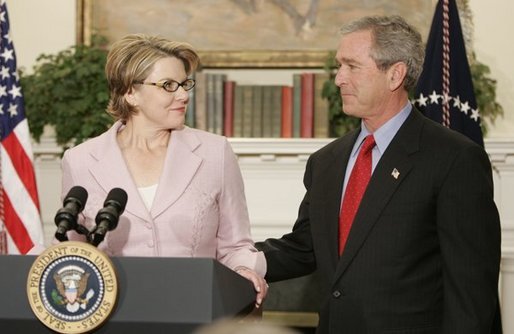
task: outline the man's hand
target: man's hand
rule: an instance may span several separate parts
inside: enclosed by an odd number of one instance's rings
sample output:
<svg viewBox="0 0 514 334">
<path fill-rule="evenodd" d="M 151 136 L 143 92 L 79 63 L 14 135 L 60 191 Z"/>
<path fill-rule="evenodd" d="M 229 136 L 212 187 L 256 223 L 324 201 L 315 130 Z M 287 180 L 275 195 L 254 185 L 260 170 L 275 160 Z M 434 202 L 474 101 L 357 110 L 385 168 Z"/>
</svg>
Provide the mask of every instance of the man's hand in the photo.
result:
<svg viewBox="0 0 514 334">
<path fill-rule="evenodd" d="M 256 303 L 255 307 L 258 308 L 260 307 L 267 294 L 269 287 L 265 279 L 257 274 L 256 272 L 249 268 L 243 266 L 239 266 L 234 269 L 234 271 L 252 282 L 257 293 L 256 299 Z"/>
</svg>

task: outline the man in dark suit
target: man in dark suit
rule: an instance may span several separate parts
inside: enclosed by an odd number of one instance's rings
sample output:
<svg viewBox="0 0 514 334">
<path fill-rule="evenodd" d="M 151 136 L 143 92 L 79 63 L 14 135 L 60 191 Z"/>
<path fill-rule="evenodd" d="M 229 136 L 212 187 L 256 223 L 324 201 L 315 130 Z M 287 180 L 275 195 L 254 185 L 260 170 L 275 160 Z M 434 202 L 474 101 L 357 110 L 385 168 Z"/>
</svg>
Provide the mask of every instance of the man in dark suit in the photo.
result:
<svg viewBox="0 0 514 334">
<path fill-rule="evenodd" d="M 500 258 L 500 225 L 498 212 L 493 199 L 493 186 L 491 166 L 486 152 L 467 138 L 426 118 L 413 108 L 408 99 L 408 90 L 414 86 L 421 70 L 424 53 L 420 34 L 399 16 L 386 17 L 366 17 L 344 26 L 336 58 L 340 66 L 334 81 L 340 88 L 345 113 L 362 119 L 360 128 L 336 140 L 313 154 L 308 160 L 304 177 L 306 190 L 293 231 L 279 239 L 269 239 L 256 245 L 265 252 L 268 266 L 267 280 L 271 282 L 306 275 L 318 269 L 322 288 L 318 333 L 424 333 L 501 333 L 497 293 Z M 370 140 L 369 153 L 361 152 Z"/>
</svg>

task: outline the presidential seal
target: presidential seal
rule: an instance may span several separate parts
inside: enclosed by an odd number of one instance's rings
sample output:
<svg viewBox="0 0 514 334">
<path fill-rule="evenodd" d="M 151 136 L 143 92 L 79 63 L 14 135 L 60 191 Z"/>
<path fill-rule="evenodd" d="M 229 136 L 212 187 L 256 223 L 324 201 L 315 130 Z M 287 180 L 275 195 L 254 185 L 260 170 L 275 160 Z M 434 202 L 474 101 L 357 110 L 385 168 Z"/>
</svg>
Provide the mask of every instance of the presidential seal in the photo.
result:
<svg viewBox="0 0 514 334">
<path fill-rule="evenodd" d="M 37 258 L 30 269 L 27 282 L 27 291 L 29 303 L 36 317 L 45 325 L 52 330 L 59 333 L 86 333 L 92 331 L 104 323 L 115 307 L 117 292 L 117 282 L 114 268 L 109 258 L 102 252 L 93 246 L 83 242 L 66 241 L 50 247 Z"/>
</svg>

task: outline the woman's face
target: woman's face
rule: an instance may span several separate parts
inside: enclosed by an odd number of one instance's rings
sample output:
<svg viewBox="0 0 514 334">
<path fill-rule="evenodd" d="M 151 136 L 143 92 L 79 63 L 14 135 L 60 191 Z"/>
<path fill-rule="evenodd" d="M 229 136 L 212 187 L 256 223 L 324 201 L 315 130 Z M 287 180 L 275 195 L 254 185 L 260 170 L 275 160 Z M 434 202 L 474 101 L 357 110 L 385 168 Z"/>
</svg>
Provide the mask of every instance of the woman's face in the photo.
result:
<svg viewBox="0 0 514 334">
<path fill-rule="evenodd" d="M 186 107 L 189 101 L 189 93 L 181 86 L 174 92 L 168 92 L 164 88 L 155 85 L 141 84 L 136 84 L 131 92 L 128 93 L 127 100 L 137 108 L 138 112 L 132 117 L 142 120 L 143 124 L 152 126 L 158 129 L 173 129 L 183 127 L 185 120 Z M 146 83 L 161 83 L 168 80 L 172 80 L 181 83 L 187 79 L 187 75 L 182 61 L 174 57 L 167 57 L 159 60 L 155 63 L 148 77 L 143 80 Z"/>
</svg>

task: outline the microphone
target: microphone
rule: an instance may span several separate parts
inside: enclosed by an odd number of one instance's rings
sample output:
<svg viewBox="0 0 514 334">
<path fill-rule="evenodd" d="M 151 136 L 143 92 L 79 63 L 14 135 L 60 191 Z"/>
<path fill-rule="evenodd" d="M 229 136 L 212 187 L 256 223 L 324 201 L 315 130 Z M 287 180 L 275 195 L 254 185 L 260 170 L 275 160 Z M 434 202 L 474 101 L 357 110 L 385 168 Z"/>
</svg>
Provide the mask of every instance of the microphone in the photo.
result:
<svg viewBox="0 0 514 334">
<path fill-rule="evenodd" d="M 68 239 L 66 233 L 70 230 L 78 228 L 77 220 L 78 214 L 83 210 L 88 197 L 87 191 L 82 186 L 75 186 L 70 189 L 63 202 L 63 208 L 58 210 L 55 216 L 54 221 L 57 226 L 55 234 L 56 239 L 60 241 L 67 241 Z"/>
<path fill-rule="evenodd" d="M 127 201 L 127 194 L 122 188 L 113 188 L 108 194 L 103 207 L 97 214 L 95 219 L 96 227 L 90 234 L 90 243 L 95 246 L 98 246 L 104 239 L 107 232 L 116 228 L 118 223 L 119 217 L 124 211 Z"/>
</svg>

